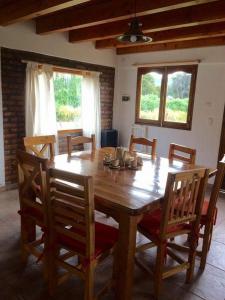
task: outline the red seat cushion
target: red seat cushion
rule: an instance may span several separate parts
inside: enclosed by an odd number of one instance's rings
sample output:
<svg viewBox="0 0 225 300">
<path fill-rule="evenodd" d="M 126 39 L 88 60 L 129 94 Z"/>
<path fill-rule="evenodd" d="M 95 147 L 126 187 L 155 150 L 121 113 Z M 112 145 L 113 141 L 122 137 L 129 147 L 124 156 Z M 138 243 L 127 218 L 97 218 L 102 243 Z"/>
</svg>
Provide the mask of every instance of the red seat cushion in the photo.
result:
<svg viewBox="0 0 225 300">
<path fill-rule="evenodd" d="M 160 231 L 161 220 L 162 216 L 162 210 L 160 209 L 158 209 L 152 212 L 153 213 L 146 214 L 138 225 L 139 228 L 148 234 L 153 241 L 156 240 L 158 240 Z M 190 226 L 187 224 L 178 224 L 180 225 L 176 225 L 168 226 L 167 231 L 167 233 L 174 233 L 178 231 L 183 230 L 190 229 Z"/>
<path fill-rule="evenodd" d="M 209 201 L 207 200 L 205 200 L 203 204 L 201 216 L 201 222 L 200 220 L 201 225 L 206 225 L 208 221 L 207 214 L 208 213 Z M 216 206 L 215 209 L 213 219 L 214 225 L 216 224 L 217 214 L 217 212 L 218 210 Z"/>
<path fill-rule="evenodd" d="M 95 225 L 95 257 L 96 257 L 106 251 L 111 249 L 114 246 L 118 239 L 118 229 L 112 227 L 101 223 L 96 222 Z M 57 242 L 58 242 L 63 246 L 72 250 L 85 254 L 86 246 L 85 244 L 74 239 L 66 235 L 62 234 L 58 234 L 57 237 Z M 82 234 L 82 232 L 72 227 L 70 230 L 76 233 L 77 232 L 78 234 Z"/>
</svg>

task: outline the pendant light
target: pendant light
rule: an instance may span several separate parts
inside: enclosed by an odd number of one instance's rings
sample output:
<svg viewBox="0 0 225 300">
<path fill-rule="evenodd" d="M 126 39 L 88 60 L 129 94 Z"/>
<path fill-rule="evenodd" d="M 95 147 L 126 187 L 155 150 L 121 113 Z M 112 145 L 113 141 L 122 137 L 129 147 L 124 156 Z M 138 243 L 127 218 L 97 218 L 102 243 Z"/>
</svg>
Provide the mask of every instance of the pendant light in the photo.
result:
<svg viewBox="0 0 225 300">
<path fill-rule="evenodd" d="M 147 43 L 152 41 L 152 38 L 148 36 L 145 36 L 141 29 L 142 25 L 142 23 L 140 23 L 136 15 L 136 0 L 134 0 L 134 18 L 130 21 L 132 22 L 128 23 L 129 27 L 130 27 L 128 31 L 121 35 L 117 37 L 117 40 L 122 43 L 127 43 L 136 44 L 143 43 Z"/>
</svg>

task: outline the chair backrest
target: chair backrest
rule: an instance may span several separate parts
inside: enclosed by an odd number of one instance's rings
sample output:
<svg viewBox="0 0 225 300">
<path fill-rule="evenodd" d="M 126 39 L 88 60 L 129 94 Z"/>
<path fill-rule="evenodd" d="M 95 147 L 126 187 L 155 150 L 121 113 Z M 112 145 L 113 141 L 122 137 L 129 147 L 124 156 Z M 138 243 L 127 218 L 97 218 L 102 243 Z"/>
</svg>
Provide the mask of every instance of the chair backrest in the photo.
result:
<svg viewBox="0 0 225 300">
<path fill-rule="evenodd" d="M 74 144 L 75 145 L 79 145 L 89 143 L 91 143 L 91 147 L 92 151 L 95 151 L 96 149 L 95 135 L 93 134 L 89 137 L 81 136 L 73 137 L 70 135 L 67 136 L 67 145 L 68 155 L 71 156 Z"/>
<path fill-rule="evenodd" d="M 131 135 L 130 142 L 129 151 L 132 152 L 134 151 L 134 148 L 136 144 L 141 145 L 147 146 L 151 147 L 151 152 L 149 153 L 153 156 L 157 155 L 156 154 L 156 149 L 157 139 L 153 139 L 152 141 L 145 138 L 139 137 L 134 137 L 134 135 Z"/>
<path fill-rule="evenodd" d="M 74 137 L 77 136 L 83 135 L 83 130 L 81 129 L 67 129 L 63 130 L 58 130 L 58 150 L 59 154 L 67 154 L 67 136 L 70 135 Z M 81 150 L 83 149 L 82 144 L 81 146 L 79 150 Z"/>
<path fill-rule="evenodd" d="M 90 259 L 94 254 L 95 249 L 94 234 L 95 233 L 94 226 L 94 205 L 93 182 L 92 177 L 78 175 L 64 171 L 55 169 L 50 169 L 48 173 L 48 196 L 50 229 L 53 240 L 57 239 L 57 235 L 62 235 L 73 240 L 74 244 L 78 245 L 76 251 L 81 257 Z"/>
<path fill-rule="evenodd" d="M 214 183 L 212 189 L 210 197 L 208 209 L 207 214 L 207 216 L 209 220 L 213 220 L 215 211 L 216 205 L 221 187 L 222 185 L 225 173 L 225 154 L 222 159 L 218 164 L 218 166 Z"/>
<path fill-rule="evenodd" d="M 54 147 L 56 140 L 55 135 L 50 135 L 48 136 L 40 136 L 28 137 L 24 137 L 24 145 L 27 152 L 30 152 L 41 158 L 48 157 L 52 162 L 54 159 L 55 154 Z"/>
<path fill-rule="evenodd" d="M 172 143 L 170 145 L 168 158 L 171 160 L 174 159 L 178 160 L 191 164 L 195 164 L 196 154 L 196 150 L 188 147 Z M 179 153 L 176 153 L 177 152 Z"/>
<path fill-rule="evenodd" d="M 46 193 L 47 189 L 46 182 L 46 173 L 47 169 L 48 161 L 47 159 L 40 158 L 36 156 L 20 150 L 18 150 L 17 153 L 18 175 L 19 194 L 20 204 L 20 208 L 22 213 L 26 213 L 26 211 L 35 210 L 36 213 L 32 216 L 35 218 L 35 215 L 39 220 L 38 215 L 43 214 L 43 221 L 47 222 L 47 214 Z"/>
<path fill-rule="evenodd" d="M 168 176 L 163 205 L 163 217 L 161 225 L 161 235 L 164 239 L 169 231 L 168 227 L 189 222 L 197 222 L 199 225 L 201 212 L 204 196 L 209 174 L 209 170 L 204 168 L 200 168 L 198 169 L 194 169 L 189 171 L 185 171 L 177 173 L 169 173 Z"/>
</svg>

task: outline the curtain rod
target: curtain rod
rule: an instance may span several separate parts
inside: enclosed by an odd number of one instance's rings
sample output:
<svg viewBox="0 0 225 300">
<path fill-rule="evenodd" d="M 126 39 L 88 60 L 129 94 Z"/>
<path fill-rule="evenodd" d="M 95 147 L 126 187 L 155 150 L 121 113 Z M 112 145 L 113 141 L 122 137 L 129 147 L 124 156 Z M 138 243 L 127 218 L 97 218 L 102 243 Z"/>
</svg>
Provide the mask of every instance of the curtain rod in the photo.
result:
<svg viewBox="0 0 225 300">
<path fill-rule="evenodd" d="M 153 63 L 134 63 L 133 66 L 138 67 L 155 67 L 166 66 L 170 66 L 187 65 L 196 65 L 200 63 L 202 61 L 200 60 L 195 60 L 193 61 L 179 61 L 169 62 Z"/>
<path fill-rule="evenodd" d="M 81 75 L 99 74 L 103 74 L 100 72 L 92 71 L 80 69 L 75 68 L 71 68 L 59 66 L 51 64 L 36 62 L 38 61 L 25 60 L 21 60 L 22 63 L 34 63 L 41 67 L 43 65 L 52 67 L 55 72 L 64 72 L 68 71 L 69 73 Z"/>
</svg>

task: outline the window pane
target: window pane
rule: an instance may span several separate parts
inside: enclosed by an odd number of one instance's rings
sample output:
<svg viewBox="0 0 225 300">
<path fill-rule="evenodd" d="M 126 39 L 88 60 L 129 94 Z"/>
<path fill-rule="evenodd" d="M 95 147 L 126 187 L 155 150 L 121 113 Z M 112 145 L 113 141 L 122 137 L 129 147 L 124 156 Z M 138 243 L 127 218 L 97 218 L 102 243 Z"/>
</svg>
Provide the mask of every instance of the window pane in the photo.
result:
<svg viewBox="0 0 225 300">
<path fill-rule="evenodd" d="M 81 83 L 82 77 L 77 75 L 68 74 L 62 73 L 54 73 L 54 87 L 56 106 L 56 113 L 58 129 L 66 129 L 81 128 Z"/>
<path fill-rule="evenodd" d="M 166 98 L 165 116 L 164 119 L 165 121 L 183 123 L 187 123 L 189 100 L 190 93 L 191 79 L 192 74 L 187 73 L 182 71 L 179 71 L 169 74 L 168 75 L 167 91 Z"/>
<path fill-rule="evenodd" d="M 155 72 L 151 72 L 142 76 L 141 96 L 140 103 L 140 107 L 139 118 L 143 119 L 154 120 L 159 120 L 159 119 L 160 98 L 162 79 L 162 74 L 160 74 Z"/>
</svg>

